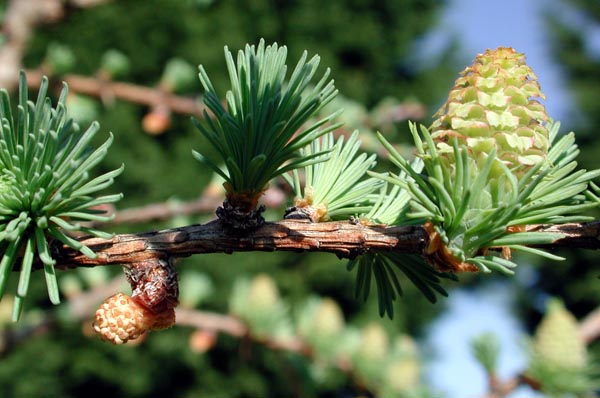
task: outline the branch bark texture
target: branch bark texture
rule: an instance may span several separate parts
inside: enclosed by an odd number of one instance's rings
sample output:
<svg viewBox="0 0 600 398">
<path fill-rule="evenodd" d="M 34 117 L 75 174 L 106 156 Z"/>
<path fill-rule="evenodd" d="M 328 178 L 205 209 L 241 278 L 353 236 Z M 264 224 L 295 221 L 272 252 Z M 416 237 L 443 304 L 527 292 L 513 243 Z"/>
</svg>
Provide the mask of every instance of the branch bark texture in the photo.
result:
<svg viewBox="0 0 600 398">
<path fill-rule="evenodd" d="M 109 240 L 95 238 L 80 238 L 79 240 L 96 252 L 98 258 L 92 259 L 65 246 L 55 246 L 54 258 L 58 261 L 57 267 L 64 269 L 86 266 L 111 265 L 125 265 L 153 258 L 184 257 L 196 254 L 260 251 L 329 252 L 341 258 L 352 258 L 365 252 L 392 252 L 416 254 L 422 254 L 428 242 L 427 232 L 420 226 L 386 226 L 380 225 L 366 226 L 345 221 L 339 222 L 312 223 L 307 221 L 289 220 L 268 223 L 253 232 L 238 236 L 228 233 L 218 220 L 206 224 L 135 234 L 120 234 Z M 546 226 L 542 225 L 528 226 L 528 231 L 560 233 L 564 236 L 545 247 L 569 247 L 593 249 L 600 249 L 600 220 L 593 222 Z"/>
</svg>

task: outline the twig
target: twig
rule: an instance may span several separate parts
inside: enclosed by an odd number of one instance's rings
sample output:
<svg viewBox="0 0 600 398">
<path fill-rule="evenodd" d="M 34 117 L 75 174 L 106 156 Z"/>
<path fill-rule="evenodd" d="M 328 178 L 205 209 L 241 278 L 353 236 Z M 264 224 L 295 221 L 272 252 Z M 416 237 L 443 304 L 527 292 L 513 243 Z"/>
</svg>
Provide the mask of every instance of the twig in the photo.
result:
<svg viewBox="0 0 600 398">
<path fill-rule="evenodd" d="M 490 378 L 489 385 L 489 392 L 484 396 L 487 398 L 505 398 L 521 386 L 527 386 L 536 391 L 540 391 L 540 384 L 538 381 L 534 380 L 523 373 L 520 373 L 513 377 L 506 380 L 502 381 L 492 375 L 493 376 L 487 376 Z"/>
<path fill-rule="evenodd" d="M 505 397 L 521 385 L 522 382 L 519 376 L 503 381 L 498 378 L 495 374 L 490 374 L 492 375 L 488 375 L 488 381 L 489 391 L 485 398 L 501 398 Z"/>
<path fill-rule="evenodd" d="M 113 0 L 70 0 L 69 3 L 77 7 L 84 8 L 90 8 Z"/>
<path fill-rule="evenodd" d="M 234 316 L 199 310 L 179 307 L 176 311 L 177 326 L 186 326 L 205 331 L 224 334 L 238 338 L 243 338 L 271 349 L 292 352 L 308 357 L 313 356 L 313 348 L 298 336 L 284 339 L 280 339 L 269 337 L 259 338 L 253 335 L 251 329 L 242 321 Z M 70 296 L 67 303 L 70 314 L 75 321 L 83 322 L 89 320 L 100 302 L 127 284 L 123 274 L 114 278 L 107 283 L 89 290 Z M 19 328 L 9 329 L 0 335 L 0 356 L 5 355 L 13 349 L 20 343 L 27 340 L 30 336 L 46 333 L 58 325 L 55 312 L 49 312 L 35 323 Z M 351 371 L 348 361 L 340 358 L 337 365 L 341 369 L 345 371 Z"/>
</svg>

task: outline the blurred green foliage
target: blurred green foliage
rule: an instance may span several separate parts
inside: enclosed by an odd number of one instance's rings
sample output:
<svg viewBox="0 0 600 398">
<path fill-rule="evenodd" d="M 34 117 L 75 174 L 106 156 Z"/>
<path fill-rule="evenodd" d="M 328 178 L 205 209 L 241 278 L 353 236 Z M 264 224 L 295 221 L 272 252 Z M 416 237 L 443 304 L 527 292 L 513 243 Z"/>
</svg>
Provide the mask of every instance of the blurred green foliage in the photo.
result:
<svg viewBox="0 0 600 398">
<path fill-rule="evenodd" d="M 167 64 L 177 58 L 194 65 L 204 64 L 218 92 L 223 92 L 228 85 L 223 53 L 224 44 L 234 51 L 261 38 L 287 45 L 291 59 L 297 59 L 303 50 L 321 55 L 321 72 L 328 66 L 343 96 L 371 107 L 390 95 L 401 100 L 414 98 L 432 106 L 447 88 L 454 72 L 448 65 L 419 69 L 413 61 L 414 40 L 431 28 L 443 3 L 432 0 L 327 1 L 302 0 L 289 2 L 276 0 L 203 2 L 182 0 L 121 0 L 86 9 L 70 9 L 62 22 L 40 27 L 27 47 L 25 66 L 35 68 L 46 60 L 48 47 L 57 43 L 69 49 L 75 61 L 68 72 L 92 76 L 101 68 L 108 52 L 117 51 L 128 59 L 126 77 L 128 82 L 150 86 L 159 84 Z M 0 363 L 0 390 L 5 397 L 49 396 L 74 397 L 93 391 L 95 395 L 120 396 L 353 396 L 365 391 L 356 378 L 338 370 L 315 370 L 307 358 L 253 344 L 245 355 L 243 340 L 220 334 L 215 346 L 204 354 L 190 350 L 191 328 L 179 327 L 152 335 L 135 347 L 114 347 L 83 335 L 80 322 L 71 317 L 68 307 L 49 309 L 44 297 L 42 281 L 34 274 L 29 308 L 41 308 L 53 320 L 50 332 L 15 343 L 5 351 Z M 363 303 L 354 300 L 353 276 L 346 271 L 345 262 L 326 254 L 245 253 L 241 254 L 197 256 L 180 260 L 181 280 L 189 269 L 202 274 L 198 288 L 206 289 L 206 279 L 214 286 L 196 302 L 202 310 L 227 313 L 236 278 L 263 273 L 273 278 L 280 293 L 292 308 L 299 308 L 309 297 L 328 296 L 336 302 L 348 323 L 360 327 L 377 320 L 392 338 L 403 333 L 418 333 L 442 306 L 429 304 L 415 289 L 407 287 L 403 301 L 410 302 L 410 308 L 399 303 L 394 322 L 378 319 L 376 298 Z M 98 134 L 100 141 L 111 130 L 115 135 L 114 145 L 97 173 L 126 164 L 125 171 L 110 190 L 125 193 L 119 209 L 173 199 L 186 200 L 198 197 L 212 178 L 211 172 L 193 159 L 191 149 L 198 148 L 211 157 L 211 148 L 186 117 L 174 116 L 168 132 L 154 137 L 143 132 L 139 122 L 147 111 L 146 107 L 118 101 L 91 107 L 106 134 Z M 174 226 L 172 222 L 113 227 L 114 232 L 136 232 Z M 213 215 L 177 219 L 178 225 L 204 222 Z M 199 80 L 186 93 L 195 97 L 202 93 Z M 267 213 L 267 218 L 282 218 L 283 208 Z M 26 321 L 7 327 L 14 331 L 27 327 Z M 183 283 L 181 296 L 186 297 L 185 289 L 194 289 L 194 285 Z M 111 269 L 109 275 L 118 275 L 121 270 Z M 25 317 L 34 315 L 26 309 Z"/>
</svg>

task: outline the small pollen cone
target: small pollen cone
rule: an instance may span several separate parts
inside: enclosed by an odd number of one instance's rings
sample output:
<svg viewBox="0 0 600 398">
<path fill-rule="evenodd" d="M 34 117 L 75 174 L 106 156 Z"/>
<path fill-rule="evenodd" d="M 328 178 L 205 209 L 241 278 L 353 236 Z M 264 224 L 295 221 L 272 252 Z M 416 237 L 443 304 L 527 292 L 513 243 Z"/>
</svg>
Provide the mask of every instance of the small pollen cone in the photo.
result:
<svg viewBox="0 0 600 398">
<path fill-rule="evenodd" d="M 93 327 L 95 331 L 99 334 L 102 340 L 111 342 L 114 344 L 122 344 L 139 337 L 148 331 L 163 329 L 172 326 L 175 322 L 175 313 L 173 308 L 168 310 L 155 313 L 137 302 L 134 298 L 122 293 L 118 293 L 106 299 L 96 312 Z"/>
</svg>

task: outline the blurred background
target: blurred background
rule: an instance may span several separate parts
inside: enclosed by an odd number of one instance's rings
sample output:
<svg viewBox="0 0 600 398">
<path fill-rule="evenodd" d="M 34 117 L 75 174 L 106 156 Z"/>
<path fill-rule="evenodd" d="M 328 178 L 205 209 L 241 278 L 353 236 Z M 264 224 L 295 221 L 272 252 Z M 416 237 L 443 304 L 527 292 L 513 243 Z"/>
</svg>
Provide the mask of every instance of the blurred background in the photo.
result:
<svg viewBox="0 0 600 398">
<path fill-rule="evenodd" d="M 99 172 L 127 165 L 111 190 L 126 195 L 117 205 L 115 222 L 103 228 L 118 233 L 147 231 L 210 221 L 223 196 L 219 181 L 190 156 L 192 148 L 211 153 L 207 143 L 191 124 L 190 115 L 200 117 L 201 87 L 197 78 L 197 64 L 203 64 L 218 90 L 224 94 L 228 83 L 222 47 L 235 51 L 263 39 L 288 46 L 288 64 L 293 64 L 304 50 L 321 56 L 321 70 L 329 66 L 341 94 L 334 105 L 345 108 L 343 133 L 360 128 L 364 151 L 380 153 L 379 168 L 390 167 L 373 134 L 378 130 L 409 152 L 408 119 L 428 125 L 460 71 L 488 47 L 511 46 L 524 53 L 540 81 L 550 116 L 562 123 L 562 132 L 575 131 L 581 151 L 580 167 L 599 168 L 597 127 L 600 123 L 600 3 L 596 0 L 508 0 L 483 2 L 475 0 L 293 0 L 145 0 L 3 0 L 0 5 L 3 33 L 0 39 L 0 85 L 13 93 L 20 68 L 26 69 L 33 90 L 44 73 L 57 85 L 65 79 L 70 85 L 69 112 L 83 127 L 97 119 L 105 132 L 97 139 L 104 142 L 110 130 L 116 139 Z M 495 332 L 499 346 L 498 377 L 509 382 L 528 367 L 526 341 L 539 323 L 550 297 L 559 297 L 578 320 L 590 319 L 600 301 L 598 254 L 586 250 L 562 251 L 568 260 L 557 264 L 523 256 L 516 276 L 461 276 L 460 282 L 444 284 L 451 296 L 432 305 L 407 280 L 393 320 L 378 317 L 375 294 L 365 304 L 354 298 L 354 275 L 346 270 L 346 262 L 325 254 L 254 253 L 197 256 L 178 260 L 181 297 L 177 326 L 120 347 L 102 343 L 91 331 L 91 319 L 97 305 L 107 296 L 129 289 L 120 269 L 94 268 L 63 272 L 58 276 L 64 303 L 54 308 L 49 304 L 42 274 L 34 276 L 24 315 L 19 324 L 10 323 L 10 296 L 0 301 L 0 397 L 156 396 L 185 397 L 493 397 L 486 372 L 472 354 L 471 339 L 485 332 Z M 273 183 L 264 198 L 267 220 L 279 220 L 292 198 L 283 181 Z M 534 397 L 541 394 L 522 386 L 505 396 Z M 599 347 L 592 342 L 587 346 L 593 358 Z"/>
</svg>

